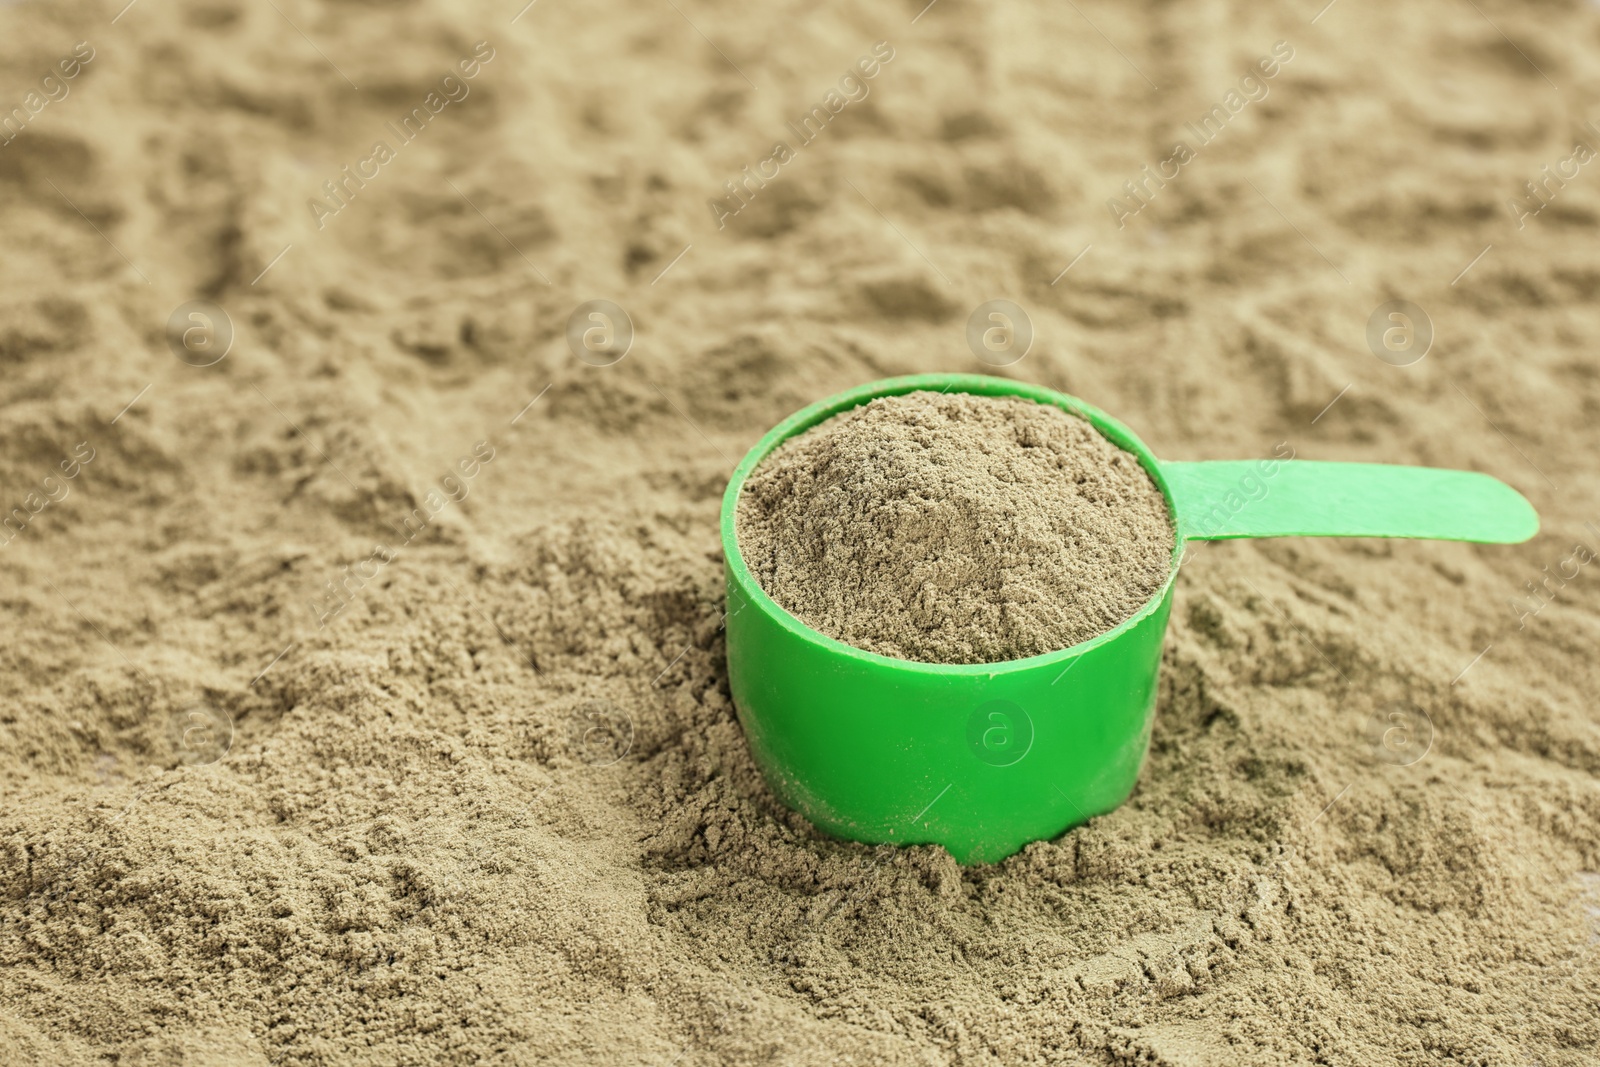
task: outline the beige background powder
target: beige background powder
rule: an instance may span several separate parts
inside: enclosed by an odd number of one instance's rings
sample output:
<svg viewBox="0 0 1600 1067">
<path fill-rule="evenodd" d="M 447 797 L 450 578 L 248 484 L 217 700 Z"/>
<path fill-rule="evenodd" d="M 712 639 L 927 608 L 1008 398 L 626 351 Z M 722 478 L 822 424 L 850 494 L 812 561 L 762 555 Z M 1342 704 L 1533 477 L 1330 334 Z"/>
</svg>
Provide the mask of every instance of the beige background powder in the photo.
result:
<svg viewBox="0 0 1600 1067">
<path fill-rule="evenodd" d="M 1600 11 L 1586 3 L 1447 2 L 1303 4 L 974 4 L 806 5 L 539 3 L 364 4 L 179 0 L 123 6 L 69 2 L 0 6 L 0 104 L 12 106 L 85 36 L 98 56 L 0 155 L 0 490 L 12 508 L 84 440 L 96 455 L 0 556 L 0 1055 L 58 1064 L 1077 1064 L 1587 1067 L 1599 1058 L 1600 572 L 1550 579 L 1600 520 L 1600 317 L 1594 259 L 1600 180 L 1591 163 L 1519 231 L 1504 202 L 1569 154 L 1600 87 Z M 1197 550 L 1179 574 L 1150 756 L 1129 805 L 994 867 L 960 870 L 938 848 L 882 849 L 824 840 L 775 804 L 755 771 L 726 693 L 717 510 L 733 463 L 779 419 L 814 399 L 893 373 L 983 370 L 964 344 L 966 316 L 999 293 L 1026 305 L 1037 336 L 1010 374 L 1087 398 L 1173 460 L 1270 456 L 1284 440 L 1302 457 L 1484 469 L 1529 494 L 1545 530 L 1525 546 L 1353 541 L 1229 542 Z M 319 232 L 305 204 L 483 37 L 498 49 L 471 88 Z M 705 205 L 882 38 L 897 49 L 871 87 L 721 231 Z M 1277 79 L 1120 230 L 1104 204 L 1282 38 L 1297 50 Z M 571 310 L 596 296 L 626 304 L 639 331 L 633 352 L 608 368 L 579 363 L 562 339 Z M 224 305 L 238 330 L 232 353 L 209 369 L 176 361 L 161 334 L 172 309 L 199 296 Z M 1412 367 L 1380 364 L 1364 342 L 1372 310 L 1397 297 L 1425 306 L 1439 342 Z M 485 438 L 497 455 L 395 560 L 373 572 L 373 547 Z M 198 701 L 232 719 L 231 747 L 203 766 L 172 735 Z M 1372 743 L 1396 704 L 1427 714 L 1423 745 Z M 317 607 L 346 566 L 371 577 L 324 628 Z"/>
<path fill-rule="evenodd" d="M 834 417 L 785 443 L 751 474 L 741 497 L 738 522 L 741 553 L 766 592 L 805 623 L 853 646 L 895 657 L 937 663 L 997 662 L 1050 652 L 1087 640 L 1125 621 L 1160 589 L 1170 570 L 1174 537 L 1164 497 L 1134 457 L 1109 442 L 1084 420 L 1023 398 L 920 392 L 879 399 Z"/>
</svg>

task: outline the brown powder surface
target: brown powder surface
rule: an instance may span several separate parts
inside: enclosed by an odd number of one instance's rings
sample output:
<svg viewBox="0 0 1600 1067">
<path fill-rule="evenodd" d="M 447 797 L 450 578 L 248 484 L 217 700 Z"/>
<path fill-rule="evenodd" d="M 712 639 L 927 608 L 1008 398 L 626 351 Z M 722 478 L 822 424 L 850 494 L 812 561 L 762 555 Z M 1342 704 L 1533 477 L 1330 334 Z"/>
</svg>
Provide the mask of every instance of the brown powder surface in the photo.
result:
<svg viewBox="0 0 1600 1067">
<path fill-rule="evenodd" d="M 1600 658 L 1600 570 L 1573 546 L 1600 548 L 1600 375 L 1595 263 L 1600 177 L 1591 162 L 1519 231 L 1504 202 L 1570 156 L 1579 116 L 1600 80 L 1600 13 L 1579 2 L 1452 1 L 1313 3 L 842 4 L 536 3 L 357 2 L 0 4 L 0 107 L 11 109 L 85 37 L 97 57 L 0 152 L 0 507 L 28 515 L 0 556 L 0 1061 L 57 1064 L 961 1064 L 1587 1067 L 1600 1059 Z M 1299 539 L 1199 548 L 1178 575 L 1151 752 L 1128 805 L 996 865 L 962 870 L 940 848 L 879 848 L 825 839 L 774 802 L 753 765 L 727 694 L 717 511 L 735 460 L 785 415 L 818 398 L 894 373 L 983 370 L 964 341 L 968 314 L 999 293 L 1027 306 L 1036 339 L 1008 374 L 1087 398 L 1172 459 L 1299 457 L 1484 469 L 1528 494 L 1545 528 L 1524 546 Z M 1104 205 L 1282 38 L 1297 54 L 1122 230 Z M 720 231 L 706 207 L 882 38 L 896 58 Z M 477 78 L 318 230 L 306 203 L 423 100 L 480 38 L 497 50 Z M 639 332 L 633 352 L 610 367 L 579 362 L 563 340 L 572 309 L 599 296 L 626 305 Z M 1426 308 L 1440 340 L 1408 368 L 1373 359 L 1364 334 L 1374 308 L 1402 297 Z M 162 335 L 174 308 L 198 297 L 224 306 L 238 336 L 211 367 L 179 363 Z M 421 508 L 429 521 L 407 542 L 395 525 Z M 477 441 L 495 456 L 464 480 Z"/>
<path fill-rule="evenodd" d="M 990 663 L 1036 655 L 1086 641 L 1126 620 L 1160 590 L 1170 570 L 1174 535 L 1164 497 L 1134 456 L 1111 443 L 1079 416 L 1023 398 L 923 391 L 880 399 L 835 416 L 785 443 L 752 471 L 740 500 L 737 525 L 741 553 L 764 590 L 781 606 L 818 631 L 859 648 L 904 659 L 938 663 Z"/>
</svg>

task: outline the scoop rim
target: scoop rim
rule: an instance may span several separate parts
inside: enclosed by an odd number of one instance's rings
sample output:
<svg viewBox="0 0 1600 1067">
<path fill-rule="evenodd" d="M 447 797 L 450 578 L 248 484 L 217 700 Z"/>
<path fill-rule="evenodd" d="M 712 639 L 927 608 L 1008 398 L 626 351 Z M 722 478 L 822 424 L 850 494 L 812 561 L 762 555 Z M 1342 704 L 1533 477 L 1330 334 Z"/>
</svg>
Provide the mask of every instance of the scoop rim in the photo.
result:
<svg viewBox="0 0 1600 1067">
<path fill-rule="evenodd" d="M 931 373 L 878 379 L 822 399 L 788 416 L 759 439 L 733 470 L 723 496 L 720 520 L 721 542 L 729 573 L 749 602 L 770 616 L 792 636 L 818 646 L 829 653 L 865 665 L 953 677 L 988 676 L 1064 664 L 1120 638 L 1156 613 L 1169 595 L 1177 576 L 1185 544 L 1172 493 L 1156 456 L 1128 427 L 1103 411 L 1074 396 L 1036 384 L 983 374 Z M 1090 422 L 1104 437 L 1136 457 L 1163 494 L 1175 536 L 1167 579 L 1137 611 L 1113 628 L 1071 646 L 1022 658 L 981 663 L 947 664 L 897 658 L 862 649 L 817 631 L 775 601 L 750 571 L 739 548 L 736 525 L 739 496 L 750 473 L 782 443 L 829 418 L 878 398 L 924 390 L 943 392 L 956 391 L 985 396 L 1018 396 L 1061 408 Z"/>
</svg>

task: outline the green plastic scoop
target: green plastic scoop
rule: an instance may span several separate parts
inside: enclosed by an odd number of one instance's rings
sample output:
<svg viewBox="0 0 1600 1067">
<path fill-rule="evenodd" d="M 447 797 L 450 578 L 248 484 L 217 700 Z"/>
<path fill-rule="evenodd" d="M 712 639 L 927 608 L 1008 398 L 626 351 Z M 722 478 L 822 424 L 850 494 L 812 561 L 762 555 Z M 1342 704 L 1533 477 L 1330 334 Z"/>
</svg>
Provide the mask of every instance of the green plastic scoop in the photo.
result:
<svg viewBox="0 0 1600 1067">
<path fill-rule="evenodd" d="M 1177 571 L 1187 541 L 1247 537 L 1306 536 L 1408 537 L 1498 543 L 1522 542 L 1538 531 L 1538 516 L 1528 501 L 1507 485 L 1482 473 L 1397 466 L 1272 459 L 1218 462 L 1163 462 L 1118 421 L 1076 398 L 1034 385 L 986 376 L 937 374 L 884 379 L 823 400 L 786 419 L 759 441 L 734 471 L 724 497 L 720 521 L 729 601 L 726 640 L 731 692 L 753 754 L 778 797 L 830 834 L 863 842 L 938 843 L 963 863 L 992 862 L 1119 806 L 1132 791 L 1150 739 L 1162 643 Z M 898 660 L 854 648 L 807 627 L 763 592 L 741 557 L 735 527 L 738 497 L 750 472 L 781 443 L 842 411 L 878 398 L 919 390 L 1025 397 L 1079 415 L 1141 462 L 1168 499 L 1177 531 L 1171 574 L 1159 592 L 1126 622 L 1090 640 L 1056 652 L 1002 663 L 949 665 Z"/>
</svg>

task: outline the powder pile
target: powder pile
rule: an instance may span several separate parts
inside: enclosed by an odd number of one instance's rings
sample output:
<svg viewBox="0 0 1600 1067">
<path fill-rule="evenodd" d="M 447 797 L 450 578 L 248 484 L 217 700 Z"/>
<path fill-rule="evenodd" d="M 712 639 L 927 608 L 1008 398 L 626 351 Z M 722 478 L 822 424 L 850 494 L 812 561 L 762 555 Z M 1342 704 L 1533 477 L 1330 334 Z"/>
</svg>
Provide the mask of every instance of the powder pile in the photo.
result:
<svg viewBox="0 0 1600 1067">
<path fill-rule="evenodd" d="M 920 392 L 877 399 L 827 420 L 779 447 L 748 478 L 737 516 L 741 551 L 760 584 L 780 605 L 814 628 L 853 646 L 893 657 L 934 663 L 988 663 L 1047 653 L 1091 638 L 1125 621 L 1158 591 L 1168 575 L 1174 535 L 1163 495 L 1134 457 L 1113 444 L 1080 417 L 1022 398 Z"/>
<path fill-rule="evenodd" d="M 680 5 L 762 89 L 755 91 L 665 3 L 507 4 L 283 5 L 216 0 L 126 4 L 0 3 L 4 115 L 86 35 L 99 55 L 0 152 L 0 509 L 55 496 L 0 553 L 0 1064 L 125 1067 L 889 1064 L 1030 1067 L 1591 1067 L 1600 1062 L 1600 567 L 1586 566 L 1532 617 L 1527 584 L 1556 574 L 1600 513 L 1595 240 L 1600 181 L 1573 181 L 1519 234 L 1502 204 L 1538 163 L 1549 85 L 1458 0 L 1331 8 L 1310 34 L 1300 9 L 1220 1 L 1083 8 L 1153 80 L 1214 103 L 1255 49 L 1287 35 L 1302 52 L 1212 149 L 1117 232 L 1102 207 L 1173 110 L 1067 6 L 954 4 L 821 8 L 803 21 L 772 5 Z M 1128 804 L 993 866 L 961 868 L 941 849 L 829 841 L 774 799 L 754 764 L 728 693 L 719 507 L 733 459 L 807 401 L 886 375 L 973 369 L 953 288 L 896 236 L 887 218 L 956 281 L 1014 286 L 1042 328 L 1019 373 L 1097 399 L 1174 457 L 1249 459 L 1287 437 L 1303 456 L 1484 469 L 1530 493 L 1546 531 L 1522 546 L 1311 538 L 1212 542 L 1177 579 L 1148 763 Z M 799 115 L 763 101 L 816 102 L 882 27 L 899 52 L 869 89 L 719 231 L 705 200 Z M 469 54 L 480 29 L 500 55 L 320 231 L 305 202 Z M 1569 2 L 1484 8 L 1555 81 L 1586 77 L 1593 13 Z M 1449 358 L 1394 368 L 1366 354 L 1369 306 L 1409 294 L 1451 335 Z M 575 306 L 608 293 L 634 316 L 641 343 L 612 367 L 578 361 L 560 337 Z M 234 351 L 210 368 L 179 362 L 163 336 L 175 304 L 211 298 L 233 317 Z M 373 549 L 487 436 L 496 458 L 371 580 Z M 1426 756 L 1409 763 L 1379 738 L 1399 701 L 1427 711 Z M 186 744 L 200 703 L 232 719 L 202 766 Z M 95 458 L 68 480 L 59 466 L 85 440 Z M 1052 287 L 1081 233 L 1094 250 Z M 356 593 L 324 626 L 328 585 Z M 1285 218 L 1351 275 L 1349 290 Z"/>
</svg>

